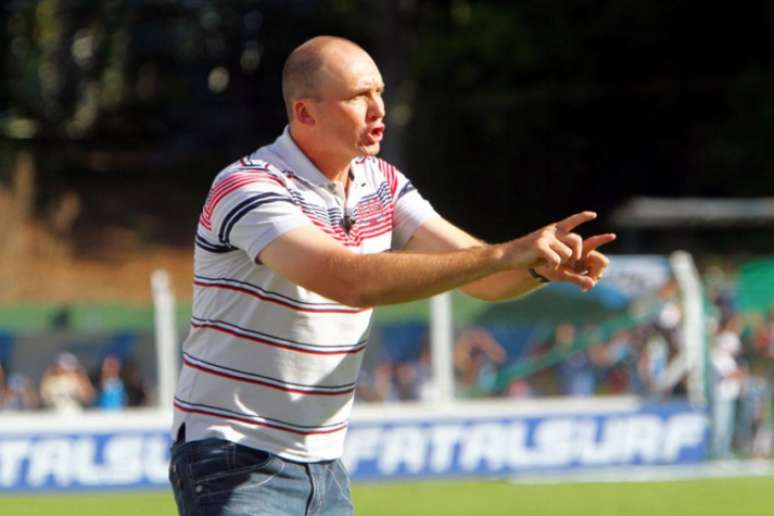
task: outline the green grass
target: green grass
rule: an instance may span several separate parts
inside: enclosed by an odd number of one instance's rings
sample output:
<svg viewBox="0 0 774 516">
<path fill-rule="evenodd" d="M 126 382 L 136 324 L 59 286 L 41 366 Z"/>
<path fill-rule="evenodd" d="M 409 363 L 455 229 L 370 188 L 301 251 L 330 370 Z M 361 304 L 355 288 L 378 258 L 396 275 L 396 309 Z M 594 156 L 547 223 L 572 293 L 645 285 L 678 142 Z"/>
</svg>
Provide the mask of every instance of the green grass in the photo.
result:
<svg viewBox="0 0 774 516">
<path fill-rule="evenodd" d="M 763 477 L 646 483 L 533 485 L 513 485 L 506 482 L 435 482 L 356 485 L 353 492 L 358 516 L 442 515 L 447 516 L 503 516 L 507 515 L 550 516 L 774 516 L 774 477 Z M 92 494 L 88 495 L 50 495 L 30 497 L 0 497 L 0 513 L 4 516 L 154 516 L 175 515 L 174 501 L 169 493 L 151 493 Z"/>
</svg>

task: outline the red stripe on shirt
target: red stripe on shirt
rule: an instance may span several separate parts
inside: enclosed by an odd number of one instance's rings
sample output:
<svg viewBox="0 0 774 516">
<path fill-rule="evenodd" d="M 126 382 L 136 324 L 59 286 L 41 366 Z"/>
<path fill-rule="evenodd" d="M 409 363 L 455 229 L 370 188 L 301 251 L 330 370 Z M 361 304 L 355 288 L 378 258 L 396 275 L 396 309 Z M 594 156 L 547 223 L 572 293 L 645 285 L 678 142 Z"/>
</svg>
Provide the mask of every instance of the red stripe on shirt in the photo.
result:
<svg viewBox="0 0 774 516">
<path fill-rule="evenodd" d="M 291 429 L 265 422 L 258 422 L 235 416 L 229 416 L 199 409 L 186 408 L 176 403 L 174 403 L 175 408 L 187 413 L 191 413 L 215 417 L 223 419 L 236 421 L 252 425 L 279 430 L 300 435 L 314 435 L 335 433 L 346 429 L 347 425 L 341 427 L 328 430 L 312 431 L 307 432 Z"/>
<path fill-rule="evenodd" d="M 211 216 L 218 203 L 228 194 L 246 185 L 260 182 L 275 184 L 285 187 L 286 185 L 280 179 L 269 173 L 259 170 L 252 170 L 248 171 L 238 172 L 232 174 L 215 184 L 212 189 L 205 204 L 200 221 L 207 229 L 211 229 Z"/>
<path fill-rule="evenodd" d="M 191 327 L 199 329 L 202 328 L 209 329 L 230 335 L 242 339 L 286 350 L 305 354 L 318 355 L 348 355 L 360 353 L 365 349 L 365 346 L 347 351 L 319 351 L 304 349 L 278 343 L 252 336 L 241 334 L 237 332 L 211 324 L 205 323 L 191 323 Z"/>
<path fill-rule="evenodd" d="M 206 288 L 208 287 L 217 288 L 239 292 L 253 297 L 285 307 L 298 312 L 317 313 L 324 313 L 355 314 L 371 309 L 366 307 L 361 309 L 341 307 L 343 308 L 320 309 L 314 308 L 306 308 L 300 307 L 288 302 L 276 299 L 272 297 L 264 295 L 243 287 L 232 285 L 206 283 L 198 281 L 194 281 L 194 285 Z"/>
<path fill-rule="evenodd" d="M 394 199 L 397 191 L 398 183 L 397 178 L 396 171 L 395 167 L 385 161 L 381 159 L 377 158 L 377 162 L 381 171 L 382 171 L 389 186 L 392 197 Z"/>
<path fill-rule="evenodd" d="M 184 360 L 184 365 L 190 368 L 209 374 L 230 380 L 257 385 L 285 392 L 306 395 L 333 396 L 338 396 L 351 394 L 355 389 L 354 387 L 343 391 L 335 392 L 307 390 L 295 389 L 281 386 L 255 379 L 249 379 L 206 368 L 200 365 L 191 363 Z"/>
</svg>

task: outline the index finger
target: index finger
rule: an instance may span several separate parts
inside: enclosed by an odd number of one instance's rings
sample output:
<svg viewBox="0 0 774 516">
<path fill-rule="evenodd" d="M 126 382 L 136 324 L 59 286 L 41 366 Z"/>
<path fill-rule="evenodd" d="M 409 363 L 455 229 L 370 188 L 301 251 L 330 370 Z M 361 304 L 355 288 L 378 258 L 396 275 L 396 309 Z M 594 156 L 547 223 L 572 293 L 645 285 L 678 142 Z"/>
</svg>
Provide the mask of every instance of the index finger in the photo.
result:
<svg viewBox="0 0 774 516">
<path fill-rule="evenodd" d="M 611 242 L 616 239 L 616 235 L 613 233 L 602 234 L 593 236 L 588 238 L 583 241 L 583 254 L 586 255 L 592 251 L 603 245 Z"/>
<path fill-rule="evenodd" d="M 557 228 L 563 231 L 571 231 L 581 224 L 592 220 L 596 218 L 597 214 L 591 211 L 582 211 L 584 212 L 577 213 L 566 218 L 555 224 Z"/>
</svg>

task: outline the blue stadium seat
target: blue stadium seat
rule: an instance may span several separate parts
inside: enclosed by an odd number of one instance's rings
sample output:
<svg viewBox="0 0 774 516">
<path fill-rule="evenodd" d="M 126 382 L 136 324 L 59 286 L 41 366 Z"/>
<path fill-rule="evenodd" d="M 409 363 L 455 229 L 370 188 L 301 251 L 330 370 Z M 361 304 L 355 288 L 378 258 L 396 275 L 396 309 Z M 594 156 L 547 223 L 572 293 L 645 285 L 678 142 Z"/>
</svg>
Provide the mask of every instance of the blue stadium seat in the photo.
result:
<svg viewBox="0 0 774 516">
<path fill-rule="evenodd" d="M 68 351 L 74 354 L 88 367 L 98 367 L 107 355 L 114 355 L 124 362 L 133 355 L 139 336 L 137 332 L 128 330 L 122 330 L 106 334 L 86 335 L 68 340 L 62 347 L 62 351 Z"/>
<path fill-rule="evenodd" d="M 138 336 L 136 332 L 128 331 L 118 331 L 113 333 L 109 341 L 107 341 L 101 351 L 100 362 L 108 355 L 113 355 L 120 359 L 123 363 L 132 356 L 137 340 Z"/>
<path fill-rule="evenodd" d="M 0 331 L 0 363 L 4 364 L 7 367 L 12 357 L 13 348 L 14 340 L 14 334 L 6 331 Z"/>
<path fill-rule="evenodd" d="M 381 347 L 381 352 L 383 360 L 396 363 L 417 361 L 419 357 L 423 344 L 426 339 L 428 332 L 428 326 L 426 322 L 416 321 L 385 324 L 378 329 L 380 335 Z"/>
</svg>

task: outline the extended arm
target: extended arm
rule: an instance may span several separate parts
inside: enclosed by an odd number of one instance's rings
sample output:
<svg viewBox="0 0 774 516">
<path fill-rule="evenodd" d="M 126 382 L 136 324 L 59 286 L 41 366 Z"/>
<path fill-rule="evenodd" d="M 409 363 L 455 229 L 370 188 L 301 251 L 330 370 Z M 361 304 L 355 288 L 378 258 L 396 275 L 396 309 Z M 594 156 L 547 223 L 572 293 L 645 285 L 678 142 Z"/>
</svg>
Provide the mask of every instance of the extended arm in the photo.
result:
<svg viewBox="0 0 774 516">
<path fill-rule="evenodd" d="M 302 227 L 291 230 L 267 245 L 256 259 L 291 281 L 326 297 L 350 306 L 371 306 L 405 302 L 428 297 L 500 273 L 524 274 L 528 267 L 548 264 L 555 269 L 574 257 L 574 251 L 559 239 L 552 225 L 518 239 L 495 245 L 478 245 L 445 250 L 428 249 L 424 252 L 413 251 L 359 255 L 352 252 L 314 227 Z M 558 224 L 565 224 L 571 228 L 594 217 L 589 211 L 571 216 Z M 574 274 L 589 289 L 595 282 L 587 276 Z"/>
</svg>

